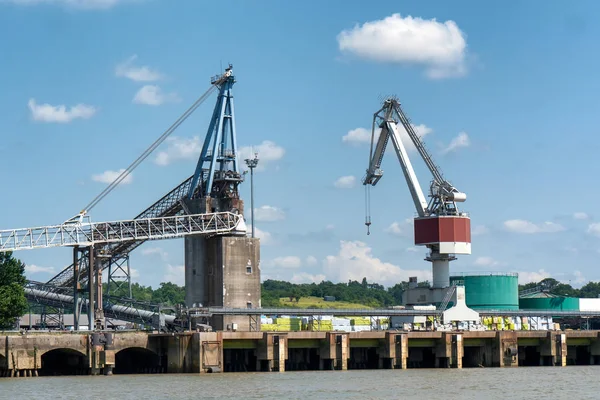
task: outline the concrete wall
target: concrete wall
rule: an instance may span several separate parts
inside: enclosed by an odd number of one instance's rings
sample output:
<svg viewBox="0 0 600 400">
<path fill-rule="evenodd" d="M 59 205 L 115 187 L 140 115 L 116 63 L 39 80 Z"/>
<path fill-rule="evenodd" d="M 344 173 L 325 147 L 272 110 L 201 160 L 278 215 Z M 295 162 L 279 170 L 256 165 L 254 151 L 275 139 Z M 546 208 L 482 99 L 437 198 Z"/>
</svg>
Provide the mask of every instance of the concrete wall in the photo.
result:
<svg viewBox="0 0 600 400">
<path fill-rule="evenodd" d="M 201 304 L 206 307 L 249 308 L 259 308 L 261 295 L 260 278 L 260 239 L 235 236 L 220 236 L 208 238 L 191 236 L 185 238 L 185 275 L 186 305 L 190 307 Z M 250 319 L 246 316 L 221 316 L 213 318 L 212 325 L 215 330 L 226 330 L 227 326 L 234 323 L 238 324 L 238 330 L 245 331 L 250 331 Z"/>
<path fill-rule="evenodd" d="M 36 376 L 42 369 L 43 355 L 53 350 L 68 349 L 80 356 L 85 374 L 108 373 L 121 362 L 115 355 L 121 351 L 136 348 L 146 349 L 159 356 L 159 368 L 150 365 L 148 372 L 187 373 L 219 372 L 226 370 L 225 354 L 245 356 L 247 362 L 256 363 L 256 371 L 285 371 L 289 354 L 303 348 L 317 350 L 304 355 L 308 364 L 317 365 L 318 369 L 341 370 L 357 367 L 355 360 L 369 354 L 372 359 L 375 349 L 378 362 L 368 368 L 388 368 L 439 367 L 462 368 L 464 361 L 468 367 L 516 367 L 520 365 L 545 365 L 564 366 L 568 364 L 600 364 L 600 331 L 547 331 L 423 332 L 380 331 L 374 332 L 191 332 L 176 334 L 153 334 L 142 332 L 111 332 L 113 340 L 104 340 L 109 333 L 47 333 L 5 334 L 0 337 L 0 376 Z M 429 361 L 423 359 L 424 353 L 429 353 Z"/>
<path fill-rule="evenodd" d="M 223 305 L 226 307 L 237 308 L 248 308 L 250 302 L 251 308 L 260 308 L 260 296 L 261 292 L 260 279 L 260 239 L 256 238 L 234 237 L 221 237 L 221 252 L 224 263 L 223 265 L 224 291 Z"/>
</svg>

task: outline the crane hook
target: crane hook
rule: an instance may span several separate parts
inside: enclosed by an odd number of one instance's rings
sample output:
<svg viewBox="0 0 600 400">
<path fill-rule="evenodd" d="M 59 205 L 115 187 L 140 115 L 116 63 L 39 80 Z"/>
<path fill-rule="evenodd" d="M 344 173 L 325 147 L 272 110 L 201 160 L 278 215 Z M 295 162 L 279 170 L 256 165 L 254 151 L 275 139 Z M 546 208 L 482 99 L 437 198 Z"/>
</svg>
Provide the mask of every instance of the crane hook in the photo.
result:
<svg viewBox="0 0 600 400">
<path fill-rule="evenodd" d="M 367 235 L 370 235 L 370 228 L 371 222 L 369 221 L 367 222 L 365 222 L 365 224 L 367 227 Z"/>
</svg>

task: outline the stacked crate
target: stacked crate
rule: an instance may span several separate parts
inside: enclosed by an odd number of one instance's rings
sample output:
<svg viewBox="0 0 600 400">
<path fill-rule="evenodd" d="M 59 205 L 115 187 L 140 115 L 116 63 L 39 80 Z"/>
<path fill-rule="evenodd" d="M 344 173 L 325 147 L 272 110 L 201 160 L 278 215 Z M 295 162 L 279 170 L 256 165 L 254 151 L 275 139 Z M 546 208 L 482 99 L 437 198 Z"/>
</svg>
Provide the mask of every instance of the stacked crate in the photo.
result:
<svg viewBox="0 0 600 400">
<path fill-rule="evenodd" d="M 370 331 L 371 329 L 371 319 L 368 317 L 352 317 L 350 321 L 351 321 L 352 331 L 358 332 L 363 331 Z"/>
</svg>

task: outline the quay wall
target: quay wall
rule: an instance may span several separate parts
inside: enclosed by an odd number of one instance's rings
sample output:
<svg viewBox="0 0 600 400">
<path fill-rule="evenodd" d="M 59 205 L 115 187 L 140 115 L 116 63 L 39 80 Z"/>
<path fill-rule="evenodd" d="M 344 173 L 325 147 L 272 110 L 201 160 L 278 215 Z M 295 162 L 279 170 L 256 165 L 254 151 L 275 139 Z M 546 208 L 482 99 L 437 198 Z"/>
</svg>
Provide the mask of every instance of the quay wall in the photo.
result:
<svg viewBox="0 0 600 400">
<path fill-rule="evenodd" d="M 0 377 L 22 377 L 56 375 L 83 375 L 139 373 L 186 373 L 271 371 L 375 369 L 498 367 L 590 365 L 600 364 L 600 331 L 474 331 L 428 332 L 384 331 L 352 332 L 191 332 L 172 334 L 144 332 L 116 332 L 55 332 L 0 333 Z"/>
</svg>

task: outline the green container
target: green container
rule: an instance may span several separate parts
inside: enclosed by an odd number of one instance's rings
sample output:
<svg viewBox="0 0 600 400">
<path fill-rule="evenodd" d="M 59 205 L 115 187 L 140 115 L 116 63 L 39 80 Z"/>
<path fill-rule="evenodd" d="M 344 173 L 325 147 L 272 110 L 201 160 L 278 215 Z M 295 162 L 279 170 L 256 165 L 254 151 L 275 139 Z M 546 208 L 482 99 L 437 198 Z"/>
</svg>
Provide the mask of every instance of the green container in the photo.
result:
<svg viewBox="0 0 600 400">
<path fill-rule="evenodd" d="M 579 311 L 579 298 L 563 297 L 547 297 L 545 298 L 523 298 L 519 299 L 519 303 L 520 309 L 527 310 L 554 310 L 575 311 Z"/>
<path fill-rule="evenodd" d="M 479 273 L 477 274 L 458 274 L 450 277 L 450 284 L 465 285 L 466 305 L 472 309 L 491 310 L 519 310 L 518 283 L 518 274 L 514 273 L 495 273 L 487 274 Z"/>
</svg>

